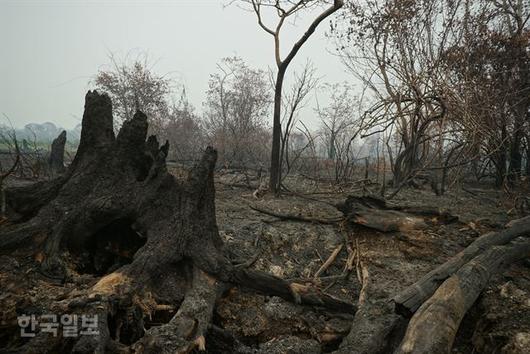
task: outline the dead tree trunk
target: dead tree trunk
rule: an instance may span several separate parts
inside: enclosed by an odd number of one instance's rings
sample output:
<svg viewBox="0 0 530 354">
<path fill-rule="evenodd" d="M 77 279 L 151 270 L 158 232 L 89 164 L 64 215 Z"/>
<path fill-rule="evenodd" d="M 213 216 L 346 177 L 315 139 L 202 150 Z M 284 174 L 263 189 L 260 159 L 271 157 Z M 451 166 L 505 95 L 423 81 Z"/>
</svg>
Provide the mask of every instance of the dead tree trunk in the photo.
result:
<svg viewBox="0 0 530 354">
<path fill-rule="evenodd" d="M 65 168 L 64 165 L 64 153 L 66 141 L 66 131 L 63 130 L 58 137 L 53 140 L 49 157 L 48 162 L 49 167 L 51 176 L 55 176 L 59 175 L 63 173 Z"/>
<path fill-rule="evenodd" d="M 213 172 L 217 155 L 215 149 L 207 148 L 202 158 L 185 179 L 178 179 L 167 171 L 165 162 L 169 143 L 160 146 L 155 136 L 146 137 L 148 126 L 146 116 L 140 112 L 124 123 L 118 135 L 114 135 L 111 103 L 108 96 L 89 91 L 86 97 L 79 148 L 73 162 L 62 176 L 45 184 L 12 190 L 6 193 L 11 211 L 19 214 L 19 221 L 3 227 L 0 239 L 0 253 L 28 252 L 40 263 L 41 272 L 49 277 L 65 281 L 83 273 L 105 275 L 87 293 L 64 301 L 66 308 L 78 308 L 84 312 L 98 314 L 100 332 L 99 336 L 82 336 L 73 347 L 73 353 L 89 353 L 132 348 L 139 352 L 152 353 L 187 352 L 194 348 L 204 348 L 204 334 L 211 318 L 215 301 L 224 287 L 235 284 L 299 303 L 323 307 L 354 314 L 356 307 L 305 286 L 288 282 L 268 274 L 232 266 L 223 252 L 223 243 L 217 229 L 215 213 Z M 181 307 L 170 322 L 144 332 L 143 321 L 160 305 Z M 23 347 L 22 351 L 38 351 L 44 340 L 37 335 Z"/>
</svg>

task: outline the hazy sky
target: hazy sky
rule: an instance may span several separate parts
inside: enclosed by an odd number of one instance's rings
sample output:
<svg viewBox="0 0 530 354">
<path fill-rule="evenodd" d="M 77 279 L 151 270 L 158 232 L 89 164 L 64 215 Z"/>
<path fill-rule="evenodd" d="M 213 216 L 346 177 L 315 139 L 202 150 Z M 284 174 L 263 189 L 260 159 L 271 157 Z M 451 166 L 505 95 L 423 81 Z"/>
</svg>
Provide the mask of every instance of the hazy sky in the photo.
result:
<svg viewBox="0 0 530 354">
<path fill-rule="evenodd" d="M 109 64 L 108 56 L 110 52 L 122 57 L 129 53 L 147 52 L 158 74 L 168 74 L 186 85 L 188 98 L 201 111 L 210 73 L 216 71 L 216 63 L 225 56 L 240 55 L 249 65 L 264 69 L 273 65 L 273 38 L 258 27 L 254 15 L 235 6 L 223 7 L 227 2 L 220 0 L 28 0 L 0 0 L 0 112 L 8 115 L 15 126 L 20 127 L 30 122 L 50 121 L 66 128 L 71 128 L 81 121 L 85 93 L 90 87 L 89 82 L 99 69 Z M 319 29 L 300 52 L 290 68 L 290 74 L 310 57 L 324 81 L 335 82 L 349 79 L 338 58 L 332 55 L 334 45 L 324 37 L 330 25 L 328 21 L 322 23 Z M 283 36 L 284 52 L 303 31 L 308 21 L 301 17 L 294 25 L 286 26 Z M 303 121 L 316 122 L 311 109 L 305 109 Z"/>
</svg>

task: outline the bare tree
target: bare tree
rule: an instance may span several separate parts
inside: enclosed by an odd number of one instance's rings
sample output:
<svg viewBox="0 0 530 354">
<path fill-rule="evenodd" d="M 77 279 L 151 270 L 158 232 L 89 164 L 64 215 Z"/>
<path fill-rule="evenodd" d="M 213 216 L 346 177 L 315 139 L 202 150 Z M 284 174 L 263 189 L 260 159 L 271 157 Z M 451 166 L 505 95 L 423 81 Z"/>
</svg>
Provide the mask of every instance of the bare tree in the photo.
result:
<svg viewBox="0 0 530 354">
<path fill-rule="evenodd" d="M 281 162 L 280 168 L 282 172 L 280 176 L 282 180 L 289 174 L 292 166 L 301 155 L 305 149 L 309 146 L 309 140 L 304 146 L 297 149 L 292 149 L 291 142 L 291 138 L 294 129 L 297 125 L 300 111 L 307 103 L 308 96 L 314 89 L 318 83 L 318 79 L 316 76 L 316 70 L 310 62 L 308 61 L 299 73 L 295 72 L 294 75 L 295 79 L 288 93 L 284 92 L 283 105 L 282 129 L 281 142 L 281 148 L 280 152 Z M 299 139 L 303 136 L 299 134 Z"/>
<path fill-rule="evenodd" d="M 0 145 L 6 150 L 8 158 L 4 160 L 0 155 L 0 220 L 5 217 L 6 209 L 5 187 L 4 184 L 5 179 L 14 173 L 20 162 L 20 156 L 21 154 L 17 139 L 15 130 L 12 128 L 1 127 L 0 132 Z"/>
<path fill-rule="evenodd" d="M 524 137 L 530 129 L 528 122 L 530 107 L 530 77 L 528 73 L 530 64 L 529 45 L 530 31 L 527 24 L 530 18 L 530 4 L 522 1 L 482 1 L 476 6 L 466 6 L 468 16 L 464 24 L 465 35 L 461 44 L 455 47 L 451 57 L 452 67 L 461 78 L 459 87 L 466 88 L 466 107 L 473 107 L 472 121 L 479 135 L 477 140 L 486 142 L 484 149 L 495 167 L 497 185 L 502 185 L 505 180 L 512 186 L 519 180 L 522 168 L 523 144 Z M 457 67 L 455 62 L 460 56 L 466 59 Z"/>
<path fill-rule="evenodd" d="M 321 121 L 322 140 L 326 151 L 326 155 L 327 159 L 333 162 L 334 176 L 335 181 L 338 182 L 350 176 L 354 159 L 353 153 L 354 141 L 360 135 L 362 126 L 360 117 L 355 117 L 356 112 L 359 105 L 358 99 L 353 94 L 353 87 L 346 83 L 340 84 L 328 84 L 324 86 L 324 90 L 329 96 L 330 104 L 322 108 L 318 103 L 316 111 Z"/>
<path fill-rule="evenodd" d="M 149 118 L 150 134 L 155 134 L 169 141 L 171 148 L 169 152 L 169 157 L 184 162 L 198 158 L 200 143 L 204 141 L 203 128 L 200 123 L 200 117 L 194 112 L 194 108 L 188 101 L 185 88 L 178 85 L 181 89 L 180 97 L 174 102 L 174 81 L 166 76 L 155 73 L 150 67 L 146 54 L 140 54 L 135 60 L 131 61 L 118 59 L 110 55 L 111 67 L 107 70 L 100 70 L 94 80 L 95 86 L 109 95 L 113 103 L 115 119 L 115 129 L 119 128 L 124 122 L 131 119 L 137 110 L 145 112 Z"/>
<path fill-rule="evenodd" d="M 447 71 L 443 60 L 448 50 L 459 38 L 460 34 L 452 28 L 459 10 L 454 3 L 439 2 L 435 1 L 415 2 L 386 0 L 379 2 L 370 2 L 364 7 L 358 7 L 352 4 L 348 5 L 348 16 L 345 16 L 346 29 L 333 28 L 338 35 L 341 57 L 346 65 L 354 75 L 362 81 L 369 90 L 364 98 L 369 102 L 369 108 L 364 115 L 365 128 L 371 130 L 362 136 L 393 130 L 395 144 L 389 153 L 392 166 L 394 185 L 398 187 L 409 183 L 419 174 L 425 172 L 425 167 L 433 163 L 442 164 L 442 148 L 463 128 L 449 119 L 447 105 L 451 90 Z"/>
<path fill-rule="evenodd" d="M 270 98 L 265 72 L 248 67 L 240 57 L 223 58 L 218 65 L 218 72 L 211 75 L 208 88 L 206 102 L 204 103 L 206 128 L 211 143 L 219 149 L 221 164 L 247 168 L 251 162 L 262 161 L 262 155 L 269 139 L 266 127 L 266 117 L 269 112 Z"/>
<path fill-rule="evenodd" d="M 186 94 L 186 90 L 183 87 L 179 100 L 170 106 L 167 119 L 163 122 L 164 132 L 160 135 L 170 142 L 169 156 L 181 162 L 189 162 L 197 160 L 200 156 L 206 138 L 201 118 L 197 114 L 193 106 L 189 102 Z"/>
<path fill-rule="evenodd" d="M 94 84 L 96 88 L 105 92 L 110 96 L 114 107 L 114 115 L 116 116 L 115 129 L 120 127 L 123 122 L 131 119 L 137 110 L 140 109 L 150 117 L 151 128 L 153 132 L 158 133 L 162 132 L 163 119 L 167 118 L 169 109 L 168 104 L 171 91 L 171 80 L 162 75 L 157 74 L 150 69 L 147 55 L 143 54 L 139 55 L 135 60 L 131 61 L 126 58 L 122 60 L 117 58 L 111 54 L 110 59 L 111 64 L 109 68 L 100 70 L 94 79 Z"/>
<path fill-rule="evenodd" d="M 18 172 L 23 177 L 27 176 L 26 172 L 30 171 L 30 178 L 34 179 L 38 179 L 42 177 L 46 174 L 47 167 L 46 156 L 46 151 L 40 146 L 39 139 L 36 132 L 32 129 L 27 127 L 25 128 L 31 135 L 22 140 L 22 147 L 20 156 L 20 160 Z"/>
<path fill-rule="evenodd" d="M 274 55 L 277 68 L 274 91 L 273 131 L 271 155 L 270 168 L 270 190 L 276 194 L 280 192 L 281 174 L 281 141 L 282 131 L 281 127 L 282 91 L 283 84 L 286 72 L 289 65 L 300 49 L 307 41 L 315 31 L 319 24 L 338 10 L 343 6 L 343 0 L 335 0 L 314 19 L 305 32 L 294 44 L 286 56 L 282 59 L 280 48 L 280 37 L 283 26 L 288 18 L 299 15 L 301 11 L 321 5 L 323 2 L 315 0 L 286 1 L 274 0 L 243 0 L 243 2 L 251 4 L 258 21 L 259 26 L 273 37 L 274 41 Z M 276 14 L 277 20 L 275 26 L 270 26 L 264 23 L 264 9 L 269 9 Z"/>
</svg>

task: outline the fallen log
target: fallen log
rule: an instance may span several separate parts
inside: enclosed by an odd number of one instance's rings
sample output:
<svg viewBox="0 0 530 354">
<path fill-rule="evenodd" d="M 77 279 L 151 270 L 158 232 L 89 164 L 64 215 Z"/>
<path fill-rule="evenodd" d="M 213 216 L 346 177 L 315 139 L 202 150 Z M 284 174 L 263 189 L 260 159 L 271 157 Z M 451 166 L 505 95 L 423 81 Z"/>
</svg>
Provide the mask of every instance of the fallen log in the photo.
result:
<svg viewBox="0 0 530 354">
<path fill-rule="evenodd" d="M 345 217 L 349 222 L 377 230 L 383 232 L 405 231 L 413 229 L 422 229 L 427 226 L 424 218 L 428 217 L 435 218 L 440 222 L 452 222 L 458 219 L 447 211 L 430 208 L 425 208 L 387 205 L 384 200 L 370 196 L 349 196 L 344 202 L 336 205 L 336 208 L 343 213 Z"/>
<path fill-rule="evenodd" d="M 405 335 L 397 353 L 432 354 L 450 353 L 458 328 L 464 316 L 487 284 L 493 274 L 502 270 L 514 262 L 530 256 L 530 241 L 526 240 L 522 242 L 513 242 L 504 246 L 493 246 L 466 264 L 453 275 L 445 281 L 427 301 L 421 305 L 410 321 Z"/>
<path fill-rule="evenodd" d="M 409 286 L 403 290 L 393 298 L 396 312 L 404 316 L 410 317 L 420 306 L 424 302 L 429 298 L 444 281 L 456 272 L 465 264 L 489 247 L 505 244 L 522 235 L 530 235 L 530 216 L 512 221 L 508 224 L 506 229 L 499 232 L 488 233 L 478 238 L 466 248 L 454 256 L 444 263 L 428 273 L 415 283 Z"/>
</svg>

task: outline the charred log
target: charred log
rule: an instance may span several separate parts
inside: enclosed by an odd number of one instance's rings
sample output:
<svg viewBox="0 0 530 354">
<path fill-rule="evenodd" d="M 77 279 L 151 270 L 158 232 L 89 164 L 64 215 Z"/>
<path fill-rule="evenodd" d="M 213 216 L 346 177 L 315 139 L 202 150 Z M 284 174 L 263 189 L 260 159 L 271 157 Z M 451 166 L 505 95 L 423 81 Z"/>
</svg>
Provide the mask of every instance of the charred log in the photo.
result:
<svg viewBox="0 0 530 354">
<path fill-rule="evenodd" d="M 492 275 L 514 262 L 530 255 L 530 241 L 514 242 L 505 246 L 494 246 L 478 256 L 464 266 L 444 282 L 436 291 L 418 310 L 412 318 L 400 347 L 397 353 L 447 353 L 451 352 L 456 333 L 464 316 L 487 284 Z"/>
<path fill-rule="evenodd" d="M 447 211 L 430 208 L 424 208 L 401 206 L 395 206 L 387 205 L 384 200 L 370 196 L 364 196 L 360 197 L 354 196 L 349 196 L 343 203 L 336 205 L 337 209 L 343 213 L 349 222 L 377 230 L 383 232 L 390 232 L 424 228 L 426 226 L 424 218 L 428 217 L 434 218 L 439 222 L 449 223 L 457 220 L 458 218 L 452 215 Z"/>
<path fill-rule="evenodd" d="M 455 273 L 465 264 L 470 261 L 486 249 L 493 246 L 503 245 L 520 236 L 530 234 L 530 217 L 526 217 L 510 222 L 505 230 L 499 232 L 486 234 L 478 238 L 465 249 L 435 269 L 428 273 L 415 283 L 406 288 L 393 298 L 398 313 L 409 317 L 431 296 L 432 296 L 441 284 Z"/>
</svg>

